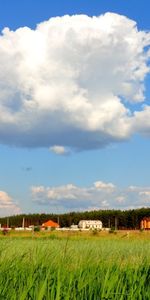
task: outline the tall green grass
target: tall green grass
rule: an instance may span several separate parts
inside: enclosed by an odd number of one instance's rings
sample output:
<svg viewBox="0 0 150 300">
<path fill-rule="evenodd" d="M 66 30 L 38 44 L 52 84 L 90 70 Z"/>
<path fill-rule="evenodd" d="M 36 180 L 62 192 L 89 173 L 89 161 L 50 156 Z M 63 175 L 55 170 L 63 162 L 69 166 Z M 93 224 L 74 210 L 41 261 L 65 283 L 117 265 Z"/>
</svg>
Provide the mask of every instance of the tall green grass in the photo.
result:
<svg viewBox="0 0 150 300">
<path fill-rule="evenodd" d="M 30 299 L 41 300 L 72 300 L 76 299 L 81 300 L 91 300 L 112 299 L 123 300 L 132 299 L 146 300 L 150 299 L 150 241 L 130 240 L 90 239 L 61 239 L 53 237 L 54 238 L 42 239 L 8 238 L 0 239 L 0 300 L 26 300 Z"/>
</svg>

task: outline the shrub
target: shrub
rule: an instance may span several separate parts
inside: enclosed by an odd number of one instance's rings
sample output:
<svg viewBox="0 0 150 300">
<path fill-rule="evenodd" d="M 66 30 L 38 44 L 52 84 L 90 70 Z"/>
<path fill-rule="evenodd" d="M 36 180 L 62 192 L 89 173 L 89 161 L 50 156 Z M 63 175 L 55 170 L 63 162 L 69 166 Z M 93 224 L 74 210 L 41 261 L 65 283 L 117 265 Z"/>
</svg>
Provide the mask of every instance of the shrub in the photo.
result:
<svg viewBox="0 0 150 300">
<path fill-rule="evenodd" d="M 51 227 L 51 231 L 54 231 L 55 229 L 55 227 Z"/>
<path fill-rule="evenodd" d="M 34 232 L 39 232 L 40 230 L 40 226 L 35 226 L 34 228 Z"/>
<path fill-rule="evenodd" d="M 4 235 L 7 235 L 8 233 L 8 229 L 6 228 L 5 227 L 2 231 L 3 236 Z"/>
<path fill-rule="evenodd" d="M 113 226 L 109 231 L 109 233 L 117 234 L 117 232 Z"/>
</svg>

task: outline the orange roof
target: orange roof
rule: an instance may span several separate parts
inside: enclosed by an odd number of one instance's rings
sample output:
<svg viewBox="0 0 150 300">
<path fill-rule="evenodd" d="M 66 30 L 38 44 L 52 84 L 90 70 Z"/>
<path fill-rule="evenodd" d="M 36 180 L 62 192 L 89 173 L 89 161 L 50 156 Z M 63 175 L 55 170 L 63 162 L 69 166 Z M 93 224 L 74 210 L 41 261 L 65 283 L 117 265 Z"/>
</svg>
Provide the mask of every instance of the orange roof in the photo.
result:
<svg viewBox="0 0 150 300">
<path fill-rule="evenodd" d="M 51 220 L 49 220 L 41 225 L 44 227 L 59 227 L 59 224 Z"/>
</svg>

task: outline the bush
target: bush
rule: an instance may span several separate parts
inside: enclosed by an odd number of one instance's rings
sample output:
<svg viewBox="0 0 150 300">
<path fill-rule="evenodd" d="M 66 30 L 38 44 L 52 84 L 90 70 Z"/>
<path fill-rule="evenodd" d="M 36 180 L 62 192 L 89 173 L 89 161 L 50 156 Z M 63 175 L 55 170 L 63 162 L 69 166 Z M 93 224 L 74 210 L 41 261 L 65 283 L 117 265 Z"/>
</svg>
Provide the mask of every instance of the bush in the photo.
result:
<svg viewBox="0 0 150 300">
<path fill-rule="evenodd" d="M 92 232 L 93 235 L 97 235 L 98 234 L 98 230 L 97 229 L 93 229 Z"/>
<path fill-rule="evenodd" d="M 51 227 L 51 231 L 54 231 L 55 229 L 55 227 Z"/>
<path fill-rule="evenodd" d="M 113 226 L 109 231 L 109 233 L 117 234 L 117 232 Z"/>
<path fill-rule="evenodd" d="M 39 232 L 40 230 L 40 226 L 35 226 L 34 228 L 34 232 Z"/>
<path fill-rule="evenodd" d="M 5 228 L 2 230 L 2 234 L 5 235 L 7 235 L 9 231 L 7 230 L 9 229 Z"/>
</svg>

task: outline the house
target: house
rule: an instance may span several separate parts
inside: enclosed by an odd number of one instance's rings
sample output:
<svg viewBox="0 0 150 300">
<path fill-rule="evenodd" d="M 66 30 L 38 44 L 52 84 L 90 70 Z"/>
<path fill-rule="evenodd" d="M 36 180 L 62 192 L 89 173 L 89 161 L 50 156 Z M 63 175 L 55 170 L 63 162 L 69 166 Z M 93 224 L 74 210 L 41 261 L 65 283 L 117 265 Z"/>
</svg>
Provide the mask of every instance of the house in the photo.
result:
<svg viewBox="0 0 150 300">
<path fill-rule="evenodd" d="M 98 230 L 102 229 L 102 222 L 99 220 L 81 220 L 78 225 L 79 228 L 82 229 L 100 229 Z"/>
<path fill-rule="evenodd" d="M 150 230 L 150 217 L 145 217 L 141 220 L 140 227 L 141 229 Z"/>
<path fill-rule="evenodd" d="M 42 228 L 49 228 L 47 229 L 54 228 L 59 228 L 60 227 L 59 224 L 51 220 L 48 220 L 48 221 L 42 224 Z"/>
</svg>

